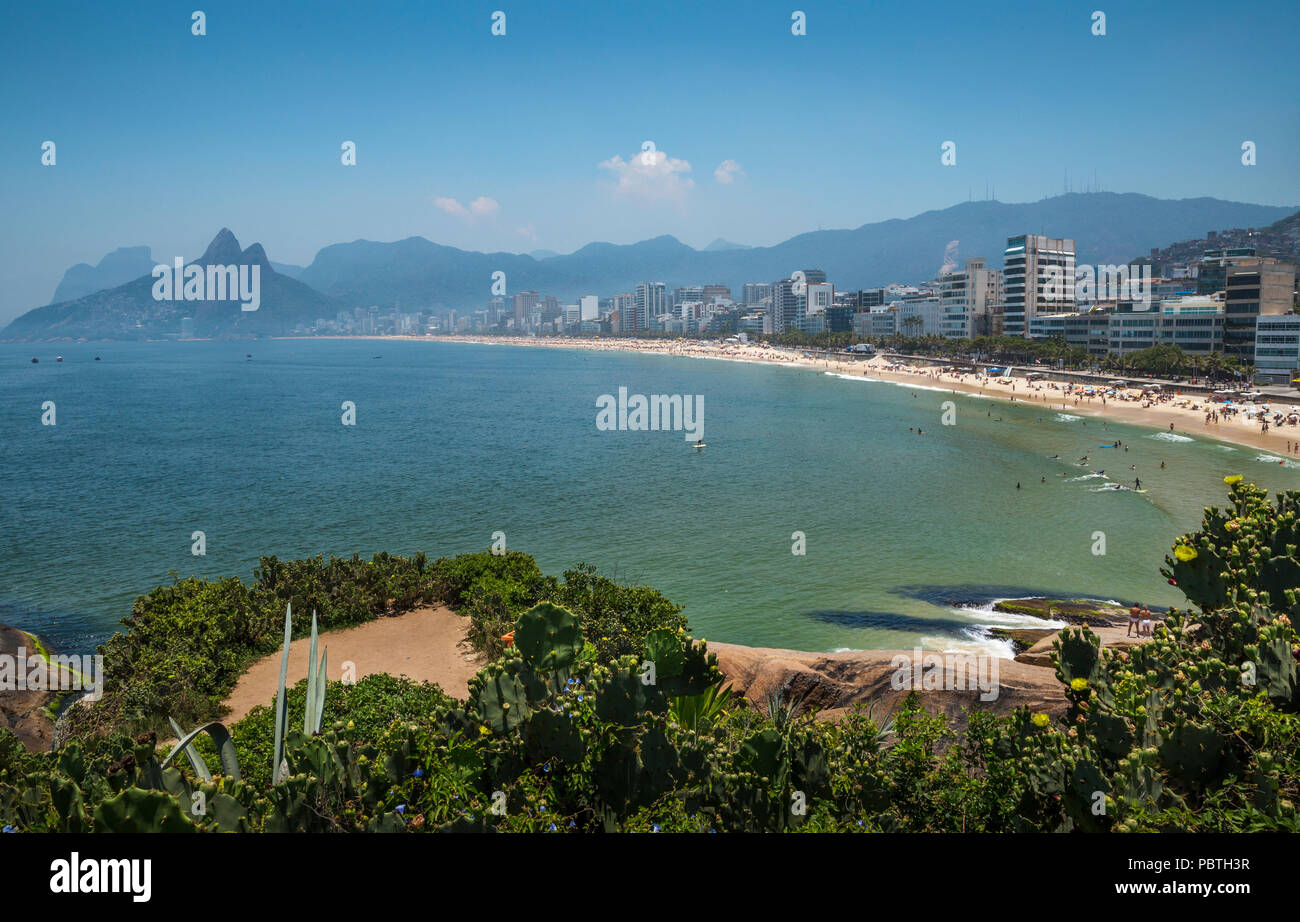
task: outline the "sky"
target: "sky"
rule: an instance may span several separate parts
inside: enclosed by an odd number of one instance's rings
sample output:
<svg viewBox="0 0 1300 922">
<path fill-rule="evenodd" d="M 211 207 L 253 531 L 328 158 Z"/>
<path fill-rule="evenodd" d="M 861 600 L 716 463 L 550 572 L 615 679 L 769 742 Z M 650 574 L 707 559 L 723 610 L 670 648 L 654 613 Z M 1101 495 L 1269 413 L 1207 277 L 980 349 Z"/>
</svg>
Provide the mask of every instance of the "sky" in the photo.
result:
<svg viewBox="0 0 1300 922">
<path fill-rule="evenodd" d="M 685 2 L 315 2 L 43 3 L 0 4 L 0 323 L 49 300 L 65 269 L 123 246 L 149 245 L 158 262 L 196 258 L 221 227 L 229 227 L 244 246 L 260 241 L 274 261 L 304 265 L 325 245 L 359 239 L 390 241 L 416 235 L 465 250 L 570 252 L 594 240 L 626 244 L 665 233 L 700 248 L 717 239 L 767 246 L 803 232 L 906 217 L 995 193 L 1002 202 L 1030 201 L 1088 187 L 1174 198 L 1204 196 L 1271 205 L 1300 204 L 1300 67 L 1294 51 L 1300 8 L 1294 0 L 1086 2 Z M 1241 164 L 1244 141 L 1255 142 L 1256 165 Z M 356 165 L 342 164 L 342 144 L 355 143 Z M 45 141 L 55 142 L 55 165 L 41 164 Z M 194 10 L 204 12 L 206 35 L 193 35 Z M 955 165 L 941 163 L 944 142 L 955 144 Z M 491 34 L 496 11 L 505 13 L 505 35 Z M 1093 35 L 1096 10 L 1105 13 L 1105 35 Z M 795 10 L 804 13 L 805 35 L 793 35 Z"/>
</svg>

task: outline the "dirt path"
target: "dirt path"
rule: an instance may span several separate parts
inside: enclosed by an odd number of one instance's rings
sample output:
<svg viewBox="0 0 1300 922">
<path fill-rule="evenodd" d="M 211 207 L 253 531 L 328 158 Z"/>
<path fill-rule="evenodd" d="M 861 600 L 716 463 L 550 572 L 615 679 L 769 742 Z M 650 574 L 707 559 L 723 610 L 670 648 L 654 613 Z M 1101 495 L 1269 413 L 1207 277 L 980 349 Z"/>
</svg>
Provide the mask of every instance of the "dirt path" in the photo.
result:
<svg viewBox="0 0 1300 922">
<path fill-rule="evenodd" d="M 436 682 L 447 694 L 463 699 L 468 694 L 467 681 L 479 670 L 479 661 L 465 640 L 466 620 L 445 607 L 419 609 L 397 617 L 386 617 L 352 628 L 320 634 L 319 647 L 328 649 L 326 676 L 332 681 L 341 680 L 343 663 L 352 662 L 356 680 L 373 673 L 404 675 L 414 680 Z M 278 686 L 281 655 L 279 651 L 255 662 L 240 679 L 224 704 L 232 710 L 222 721 L 228 726 L 247 715 L 256 705 L 273 705 Z M 309 637 L 291 642 L 287 683 L 291 686 L 307 676 Z"/>
</svg>

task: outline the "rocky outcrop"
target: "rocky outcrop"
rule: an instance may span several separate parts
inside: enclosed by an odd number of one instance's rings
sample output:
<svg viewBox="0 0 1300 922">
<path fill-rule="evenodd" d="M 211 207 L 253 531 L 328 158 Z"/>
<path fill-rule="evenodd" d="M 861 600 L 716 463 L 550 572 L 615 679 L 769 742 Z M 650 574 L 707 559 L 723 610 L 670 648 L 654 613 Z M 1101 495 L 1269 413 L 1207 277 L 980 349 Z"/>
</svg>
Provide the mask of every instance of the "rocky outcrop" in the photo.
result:
<svg viewBox="0 0 1300 922">
<path fill-rule="evenodd" d="M 714 642 L 707 645 L 731 687 L 761 709 L 770 695 L 779 695 L 786 701 L 801 701 L 803 709 L 815 712 L 819 719 L 837 719 L 859 705 L 869 705 L 879 720 L 898 706 L 915 686 L 928 710 L 945 714 L 957 729 L 968 723 L 963 711 L 971 707 L 1006 714 L 1020 707 L 1053 715 L 1063 714 L 1067 703 L 1050 658 L 1058 631 L 1026 631 L 1035 641 L 1014 659 L 966 656 L 924 651 L 919 662 L 914 651 L 882 650 L 824 653 L 750 647 Z M 1072 615 L 1106 621 L 1107 626 L 1089 627 L 1107 647 L 1122 649 L 1150 638 L 1127 637 L 1125 627 L 1114 626 L 1114 614 L 1097 608 L 1095 603 L 1081 603 Z M 1063 603 L 1053 601 L 1053 617 L 1062 620 L 1054 607 Z M 1126 622 L 1128 613 L 1117 608 Z"/>
<path fill-rule="evenodd" d="M 50 749 L 53 740 L 54 722 L 48 710 L 60 700 L 60 692 L 46 689 L 21 689 L 13 687 L 13 682 L 0 683 L 0 725 L 8 727 L 28 749 L 34 751 Z M 0 657 L 8 664 L 7 675 L 11 677 L 17 674 L 15 670 L 25 670 L 28 658 L 50 653 L 49 649 L 35 636 L 6 625 L 0 625 Z"/>
<path fill-rule="evenodd" d="M 979 708 L 1006 714 L 1023 705 L 1038 713 L 1061 714 L 1067 703 L 1053 670 L 997 657 L 958 657 L 931 652 L 916 663 L 914 651 L 887 650 L 821 653 L 710 643 L 707 649 L 718 656 L 718 666 L 734 690 L 748 698 L 753 705 L 761 708 L 769 695 L 779 694 L 787 701 L 802 701 L 803 708 L 813 710 L 820 719 L 836 719 L 860 704 L 870 705 L 879 719 L 899 706 L 916 683 L 926 708 L 944 713 L 958 728 L 965 725 L 964 709 Z"/>
<path fill-rule="evenodd" d="M 1103 627 L 1127 623 L 1127 611 L 1124 607 L 1097 600 L 1085 599 L 1066 600 L 1045 598 L 1002 599 L 993 605 L 994 611 L 1038 617 L 1047 620 L 1061 621 L 1071 625 L 1097 627 Z"/>
</svg>

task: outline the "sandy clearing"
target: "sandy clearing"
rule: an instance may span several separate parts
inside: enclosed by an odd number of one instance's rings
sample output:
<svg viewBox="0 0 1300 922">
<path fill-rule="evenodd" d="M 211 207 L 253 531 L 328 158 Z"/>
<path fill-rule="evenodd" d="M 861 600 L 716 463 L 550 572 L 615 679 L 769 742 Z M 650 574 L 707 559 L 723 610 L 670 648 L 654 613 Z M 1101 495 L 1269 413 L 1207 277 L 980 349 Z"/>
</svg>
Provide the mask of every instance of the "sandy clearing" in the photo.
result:
<svg viewBox="0 0 1300 922">
<path fill-rule="evenodd" d="M 354 663 L 356 679 L 375 673 L 402 674 L 414 680 L 435 682 L 448 694 L 461 699 L 468 695 L 468 681 L 481 666 L 464 636 L 468 620 L 441 606 L 420 609 L 398 616 L 386 617 L 351 628 L 320 634 L 319 645 L 328 649 L 326 673 L 329 680 L 340 681 L 344 662 Z M 221 720 L 229 727 L 259 705 L 272 705 L 278 688 L 281 655 L 279 651 L 257 661 L 243 674 L 224 704 L 231 712 Z M 291 642 L 287 683 L 291 685 L 306 677 L 310 639 L 305 637 Z"/>
</svg>

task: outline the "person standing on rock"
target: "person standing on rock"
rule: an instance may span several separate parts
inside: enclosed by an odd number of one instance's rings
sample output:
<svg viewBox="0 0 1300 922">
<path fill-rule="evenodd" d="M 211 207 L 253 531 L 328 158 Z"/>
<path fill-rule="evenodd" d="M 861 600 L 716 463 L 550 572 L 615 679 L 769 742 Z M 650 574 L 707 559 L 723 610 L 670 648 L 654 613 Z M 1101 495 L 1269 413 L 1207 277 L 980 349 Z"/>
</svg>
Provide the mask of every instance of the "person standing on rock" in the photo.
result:
<svg viewBox="0 0 1300 922">
<path fill-rule="evenodd" d="M 1140 633 L 1140 626 L 1139 622 L 1142 609 L 1137 603 L 1134 603 L 1129 610 L 1128 630 L 1125 637 L 1132 636 L 1136 632 Z"/>
</svg>

